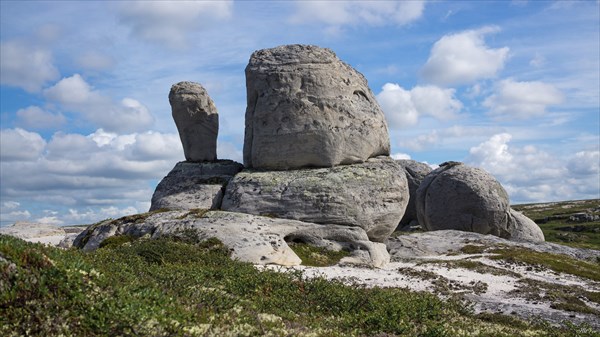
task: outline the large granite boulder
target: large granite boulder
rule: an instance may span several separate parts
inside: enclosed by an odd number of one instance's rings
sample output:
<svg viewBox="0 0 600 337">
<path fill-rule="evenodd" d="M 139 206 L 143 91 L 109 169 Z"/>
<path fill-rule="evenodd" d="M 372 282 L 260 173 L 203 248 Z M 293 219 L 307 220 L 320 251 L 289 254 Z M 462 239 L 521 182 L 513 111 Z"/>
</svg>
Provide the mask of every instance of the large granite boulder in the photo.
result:
<svg viewBox="0 0 600 337">
<path fill-rule="evenodd" d="M 344 249 L 351 254 L 343 259 L 339 263 L 364 264 L 375 267 L 381 267 L 389 261 L 389 255 L 384 244 L 369 241 L 366 232 L 360 228 L 335 225 L 321 225 L 291 220 L 271 218 L 238 213 L 215 211 L 202 212 L 195 210 L 193 211 L 173 211 L 139 214 L 115 220 L 109 220 L 91 226 L 79 235 L 74 242 L 74 246 L 87 251 L 94 250 L 100 247 L 103 241 L 112 236 L 128 235 L 134 238 L 157 238 L 165 236 L 180 236 L 193 237 L 199 242 L 213 237 L 219 239 L 231 252 L 231 258 L 256 264 L 300 265 L 302 261 L 287 244 L 300 242 L 337 251 Z"/>
<path fill-rule="evenodd" d="M 178 130 L 183 147 L 185 157 L 187 161 L 199 162 L 204 161 L 213 161 L 217 159 L 216 148 L 219 123 L 217 110 L 212 100 L 204 88 L 200 84 L 192 82 L 180 82 L 172 86 L 169 95 L 169 100 L 172 110 L 172 115 Z"/>
<path fill-rule="evenodd" d="M 244 171 L 237 174 L 227 185 L 222 205 L 223 210 L 282 218 L 322 224 L 335 224 L 360 227 L 365 230 L 370 240 L 382 242 L 394 231 L 403 215 L 409 198 L 408 188 L 405 175 L 400 165 L 388 157 L 380 156 L 359 164 L 338 166 L 331 168 L 309 169 L 282 171 Z"/>
<path fill-rule="evenodd" d="M 199 208 L 206 209 L 218 209 L 221 204 L 225 184 L 237 173 L 243 169 L 243 165 L 239 163 L 229 160 L 220 160 L 213 162 L 203 162 L 199 163 L 189 162 L 179 162 L 157 186 L 152 197 L 150 211 L 161 209 L 176 209 L 183 210 Z"/>
<path fill-rule="evenodd" d="M 360 163 L 379 155 L 389 155 L 390 145 L 386 121 L 382 111 L 362 74 L 340 60 L 331 50 L 314 46 L 300 45 L 288 45 L 253 52 L 246 70 L 247 104 L 245 119 L 244 165 L 249 168 L 276 169 L 294 169 L 306 167 L 330 167 L 342 164 Z"/>
<path fill-rule="evenodd" d="M 531 223 L 523 221 L 523 215 L 515 215 L 510 208 L 508 195 L 499 182 L 492 176 L 483 170 L 465 165 L 457 162 L 446 162 L 426 176 L 417 191 L 416 207 L 419 223 L 427 230 L 441 230 L 452 229 L 492 235 L 507 239 L 543 241 L 543 236 L 539 237 L 531 227 Z"/>
<path fill-rule="evenodd" d="M 426 175 L 430 173 L 432 169 L 429 165 L 413 160 L 396 160 L 401 165 L 405 172 L 408 184 L 410 198 L 404 215 L 399 224 L 399 228 L 401 228 L 415 222 L 418 222 L 416 206 L 416 192 Z"/>
</svg>

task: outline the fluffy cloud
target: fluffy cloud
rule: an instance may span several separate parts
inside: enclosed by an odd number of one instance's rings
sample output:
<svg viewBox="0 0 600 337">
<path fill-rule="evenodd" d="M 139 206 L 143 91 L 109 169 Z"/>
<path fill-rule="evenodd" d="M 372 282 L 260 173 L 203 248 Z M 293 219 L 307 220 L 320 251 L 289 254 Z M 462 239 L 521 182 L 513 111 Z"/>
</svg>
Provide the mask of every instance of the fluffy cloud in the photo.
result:
<svg viewBox="0 0 600 337">
<path fill-rule="evenodd" d="M 296 1 L 297 13 L 293 16 L 292 21 L 296 23 L 315 22 L 324 23 L 331 26 L 353 25 L 364 24 L 374 26 L 380 26 L 388 24 L 405 25 L 419 19 L 422 15 L 425 5 L 425 1 L 404 1 L 400 2 L 386 1 Z"/>
<path fill-rule="evenodd" d="M 0 157 L 3 162 L 8 161 L 36 161 L 43 153 L 47 142 L 38 134 L 33 132 L 29 132 L 19 128 L 16 129 L 4 129 L 0 130 Z M 7 183 L 7 181 L 3 179 L 3 183 Z"/>
<path fill-rule="evenodd" d="M 177 48 L 185 46 L 187 31 L 212 23 L 222 21 L 229 18 L 232 13 L 233 1 L 190 1 L 172 2 L 150 1 L 134 1 L 121 4 L 119 14 L 120 21 L 130 27 L 133 34 L 141 39 L 166 45 Z"/>
<path fill-rule="evenodd" d="M 490 48 L 485 44 L 484 35 L 498 31 L 496 27 L 485 27 L 477 30 L 470 30 L 444 36 L 434 44 L 431 51 L 428 59 L 422 70 L 423 77 L 429 82 L 440 85 L 451 85 L 466 84 L 474 82 L 480 79 L 492 78 L 496 76 L 497 72 L 502 69 L 508 57 L 509 48 L 505 47 L 496 49 Z"/>
<path fill-rule="evenodd" d="M 48 82 L 54 80 L 59 77 L 59 73 L 52 61 L 52 54 L 47 50 L 42 49 L 38 47 L 33 47 L 17 41 L 0 42 L 0 84 L 19 87 L 29 92 L 38 92 Z"/>
<path fill-rule="evenodd" d="M 418 120 L 420 116 L 430 116 L 442 120 L 448 120 L 454 118 L 463 106 L 461 102 L 454 97 L 455 89 L 444 89 L 434 86 L 417 86 L 409 91 L 404 89 L 397 84 L 386 83 L 383 87 L 381 92 L 376 96 L 386 116 L 387 120 L 391 128 L 405 128 L 417 124 Z"/>
<path fill-rule="evenodd" d="M 499 118 L 506 117 L 512 117 L 524 119 L 542 115 L 545 114 L 547 106 L 559 104 L 563 101 L 563 94 L 552 85 L 537 81 L 527 82 L 518 82 L 511 79 L 506 79 L 497 83 L 495 93 L 485 99 L 482 106 L 489 108 L 491 115 Z"/>
<path fill-rule="evenodd" d="M 18 124 L 26 128 L 33 129 L 52 129 L 61 126 L 66 123 L 66 118 L 60 113 L 56 114 L 46 111 L 37 106 L 30 106 L 23 109 L 18 110 L 16 114 L 18 118 Z"/>
<path fill-rule="evenodd" d="M 407 160 L 411 159 L 411 156 L 409 154 L 401 153 L 393 153 L 395 154 L 391 154 L 390 157 L 396 160 Z"/>
<path fill-rule="evenodd" d="M 513 202 L 521 202 L 547 200 L 567 200 L 575 198 L 597 198 L 600 189 L 599 170 L 600 150 L 582 151 L 571 156 L 557 157 L 530 145 L 520 148 L 508 146 L 513 136 L 507 133 L 495 135 L 478 145 L 471 148 L 466 162 L 472 165 L 484 168 L 496 177 L 503 185 L 511 197 Z"/>
<path fill-rule="evenodd" d="M 124 132 L 140 131 L 145 130 L 154 123 L 154 118 L 145 106 L 136 100 L 131 98 L 124 98 L 119 102 L 115 102 L 109 97 L 104 95 L 99 91 L 92 88 L 78 73 L 70 77 L 64 78 L 53 86 L 44 90 L 44 94 L 47 99 L 57 102 L 65 109 L 74 112 L 82 113 L 87 120 L 94 123 L 99 127 L 109 131 Z"/>
<path fill-rule="evenodd" d="M 65 224 L 76 223 L 84 218 L 86 223 L 96 221 L 104 217 L 113 217 L 146 210 L 156 181 L 166 175 L 176 162 L 184 158 L 178 135 L 153 132 L 137 133 L 122 135 L 105 131 L 100 129 L 89 135 L 56 132 L 47 143 L 39 134 L 18 129 L 4 129 L 1 134 L 2 138 L 2 160 L 0 164 L 0 194 L 3 200 L 11 200 L 2 203 L 2 214 L 13 214 L 12 218 L 21 214 L 21 220 L 26 218 L 42 222 Z M 59 213 L 36 213 L 27 207 L 27 203 L 35 202 Z"/>
</svg>

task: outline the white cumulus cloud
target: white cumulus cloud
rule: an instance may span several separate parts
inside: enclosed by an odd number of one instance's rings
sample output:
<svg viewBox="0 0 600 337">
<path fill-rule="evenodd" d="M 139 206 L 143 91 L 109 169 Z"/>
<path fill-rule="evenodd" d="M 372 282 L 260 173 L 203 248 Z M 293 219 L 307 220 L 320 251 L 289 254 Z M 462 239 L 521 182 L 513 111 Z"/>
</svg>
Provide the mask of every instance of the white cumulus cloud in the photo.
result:
<svg viewBox="0 0 600 337">
<path fill-rule="evenodd" d="M 500 118 L 507 117 L 511 117 L 523 119 L 544 115 L 548 106 L 560 104 L 564 98 L 563 94 L 553 85 L 537 81 L 525 82 L 519 82 L 512 79 L 505 79 L 496 84 L 495 93 L 486 98 L 483 103 L 483 106 L 489 109 L 491 115 Z"/>
<path fill-rule="evenodd" d="M 364 24 L 372 26 L 381 26 L 389 24 L 400 25 L 406 25 L 418 19 L 422 16 L 425 5 L 425 1 L 296 1 L 297 11 L 292 18 L 292 22 L 297 23 L 317 22 L 326 24 L 332 26 L 353 25 Z"/>
<path fill-rule="evenodd" d="M 9 41 L 0 43 L 0 84 L 19 87 L 31 93 L 40 91 L 45 84 L 59 77 L 59 73 L 57 69 L 53 64 L 52 55 L 50 51 L 37 47 L 31 46 L 19 41 Z"/>
<path fill-rule="evenodd" d="M 131 98 L 123 98 L 120 102 L 116 102 L 109 97 L 96 90 L 89 84 L 78 74 L 74 74 L 73 76 L 64 78 L 53 86 L 44 90 L 44 94 L 47 99 L 57 102 L 64 108 L 70 111 L 81 113 L 87 120 L 108 131 L 112 131 L 121 133 L 145 130 L 154 123 L 154 118 L 147 108 L 143 104 L 136 100 Z"/>
<path fill-rule="evenodd" d="M 63 125 L 67 122 L 65 116 L 59 113 L 54 113 L 44 110 L 37 106 L 30 106 L 23 109 L 19 109 L 16 113 L 18 120 L 18 124 L 26 128 L 31 129 L 52 129 Z"/>
<path fill-rule="evenodd" d="M 442 120 L 448 120 L 456 117 L 458 112 L 463 108 L 462 103 L 454 97 L 455 93 L 455 89 L 445 89 L 434 86 L 417 86 L 410 90 L 406 90 L 397 84 L 386 83 L 383 87 L 381 92 L 377 95 L 377 99 L 385 114 L 390 128 L 405 128 L 417 124 L 420 116 L 430 116 Z"/>
<path fill-rule="evenodd" d="M 175 2 L 161 1 L 135 1 L 122 3 L 118 13 L 120 21 L 131 28 L 132 34 L 144 40 L 158 43 L 177 48 L 185 46 L 187 32 L 207 25 L 225 20 L 231 17 L 233 6 L 233 1 L 224 1 L 179 1 Z"/>
<path fill-rule="evenodd" d="M 536 201 L 568 200 L 575 198 L 597 198 L 600 190 L 600 170 L 599 166 L 600 151 L 596 150 L 581 151 L 572 156 L 560 156 L 543 151 L 531 145 L 520 147 L 509 146 L 513 136 L 507 133 L 495 134 L 489 139 L 470 149 L 466 163 L 485 169 L 497 178 L 505 188 L 513 201 L 519 202 Z"/>
<path fill-rule="evenodd" d="M 495 49 L 487 46 L 484 39 L 485 35 L 498 31 L 497 27 L 485 27 L 475 30 L 469 30 L 458 33 L 446 35 L 436 42 L 432 48 L 428 59 L 422 70 L 422 76 L 431 83 L 442 85 L 448 85 L 469 84 L 481 79 L 493 78 L 503 67 L 508 57 L 509 47 L 504 47 Z"/>
<path fill-rule="evenodd" d="M 43 153 L 47 142 L 38 134 L 34 132 L 30 132 L 19 128 L 14 129 L 4 129 L 0 130 L 0 157 L 3 162 L 8 161 L 36 161 Z M 7 183 L 5 179 L 2 183 Z"/>
<path fill-rule="evenodd" d="M 157 180 L 165 176 L 177 162 L 184 159 L 182 147 L 177 134 L 166 134 L 155 132 L 136 133 L 121 135 L 100 130 L 88 135 L 58 132 L 47 142 L 38 134 L 20 129 L 3 129 L 1 134 L 2 156 L 0 163 L 0 194 L 3 200 L 1 213 L 24 217 L 28 211 L 31 219 L 42 222 L 63 224 L 87 222 L 97 221 L 104 217 L 114 217 L 145 210 Z M 37 213 L 26 206 L 33 201 L 43 205 L 48 209 L 55 209 L 58 213 Z M 68 209 L 80 210 L 77 215 L 67 211 Z"/>
<path fill-rule="evenodd" d="M 396 160 L 410 160 L 411 158 L 412 157 L 408 154 L 404 153 L 393 153 L 395 154 L 391 154 L 390 157 Z"/>
</svg>

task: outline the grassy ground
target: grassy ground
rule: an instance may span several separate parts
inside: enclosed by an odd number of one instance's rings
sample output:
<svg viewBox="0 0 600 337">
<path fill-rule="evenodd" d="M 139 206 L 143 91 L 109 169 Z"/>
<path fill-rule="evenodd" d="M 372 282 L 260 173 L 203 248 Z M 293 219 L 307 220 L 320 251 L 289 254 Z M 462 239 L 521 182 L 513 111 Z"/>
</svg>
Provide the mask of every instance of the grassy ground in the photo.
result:
<svg viewBox="0 0 600 337">
<path fill-rule="evenodd" d="M 591 199 L 593 200 L 570 201 L 550 203 L 517 205 L 511 206 L 516 210 L 522 212 L 537 223 L 545 234 L 546 241 L 558 243 L 574 247 L 595 249 L 600 250 L 600 221 L 578 223 L 568 220 L 571 214 L 583 212 L 600 215 L 600 199 Z"/>
<path fill-rule="evenodd" d="M 226 249 L 216 239 L 197 245 L 165 239 L 112 242 L 94 252 L 88 253 L 73 249 L 65 250 L 29 243 L 0 234 L 0 335 L 5 336 L 219 336 L 593 336 L 597 334 L 585 328 L 569 325 L 563 328 L 551 328 L 543 323 L 524 322 L 512 317 L 490 314 L 474 315 L 467 304 L 454 300 L 442 300 L 431 294 L 400 289 L 364 288 L 318 278 L 307 280 L 299 272 L 289 273 L 256 270 L 252 265 L 231 260 Z"/>
</svg>

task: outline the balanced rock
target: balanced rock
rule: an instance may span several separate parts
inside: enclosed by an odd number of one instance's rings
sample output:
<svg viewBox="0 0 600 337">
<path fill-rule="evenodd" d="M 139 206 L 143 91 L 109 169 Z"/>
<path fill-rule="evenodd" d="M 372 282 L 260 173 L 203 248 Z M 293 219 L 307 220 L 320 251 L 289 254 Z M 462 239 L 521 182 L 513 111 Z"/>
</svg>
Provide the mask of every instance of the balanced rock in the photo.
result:
<svg viewBox="0 0 600 337">
<path fill-rule="evenodd" d="M 410 198 L 404 215 L 400 222 L 399 228 L 404 227 L 414 221 L 418 221 L 416 206 L 416 191 L 427 174 L 429 174 L 432 170 L 429 165 L 413 160 L 396 160 L 403 168 L 405 172 L 408 184 Z"/>
<path fill-rule="evenodd" d="M 288 45 L 254 52 L 246 69 L 247 107 L 245 119 L 244 164 L 248 168 L 279 169 L 294 169 L 306 167 L 330 167 L 342 164 L 360 163 L 379 155 L 389 155 L 390 145 L 386 121 L 382 111 L 362 74 L 338 59 L 334 52 L 328 49 L 305 45 Z"/>
<path fill-rule="evenodd" d="M 492 235 L 508 239 L 523 239 L 527 237 L 533 240 L 540 239 L 536 235 L 521 234 L 518 229 L 524 226 L 517 225 L 514 217 L 511 213 L 508 195 L 499 182 L 492 176 L 483 170 L 467 166 L 457 162 L 446 162 L 426 176 L 417 191 L 416 207 L 419 223 L 427 230 L 441 230 L 452 229 Z M 525 231 L 532 231 L 528 226 Z"/>
<path fill-rule="evenodd" d="M 169 100 L 172 110 L 172 115 L 178 130 L 183 147 L 185 157 L 187 161 L 197 162 L 206 161 L 213 161 L 217 159 L 216 148 L 219 123 L 217 110 L 212 100 L 206 91 L 200 84 L 192 82 L 180 82 L 172 86 L 169 95 Z"/>
<path fill-rule="evenodd" d="M 199 208 L 204 209 L 217 209 L 220 207 L 223 195 L 224 185 L 237 173 L 242 170 L 243 166 L 239 163 L 229 160 L 220 160 L 213 162 L 204 162 L 200 163 L 188 162 L 179 162 L 157 186 L 152 197 L 150 211 L 161 209 L 184 210 Z"/>
<path fill-rule="evenodd" d="M 401 167 L 389 157 L 380 156 L 359 164 L 337 166 L 332 168 L 308 169 L 281 171 L 243 171 L 238 174 L 228 183 L 221 208 L 224 210 L 279 218 L 292 219 L 321 224 L 334 224 L 359 227 L 365 230 L 370 240 L 382 242 L 394 231 L 403 215 L 409 198 L 407 182 Z"/>
<path fill-rule="evenodd" d="M 271 218 L 238 213 L 215 211 L 202 212 L 192 211 L 169 211 L 134 215 L 115 220 L 108 220 L 89 227 L 76 238 L 73 245 L 87 251 L 94 250 L 100 247 L 103 241 L 112 236 L 125 235 L 136 238 L 145 237 L 153 239 L 165 236 L 175 237 L 184 236 L 201 241 L 211 238 L 217 238 L 230 250 L 232 259 L 258 264 L 300 265 L 302 261 L 288 245 L 296 243 L 305 243 L 335 251 L 344 250 L 351 254 L 343 259 L 339 263 L 364 264 L 375 267 L 381 267 L 389 261 L 389 255 L 384 244 L 369 241 L 366 233 L 362 228 L 331 225 L 327 226 L 291 220 Z"/>
</svg>

